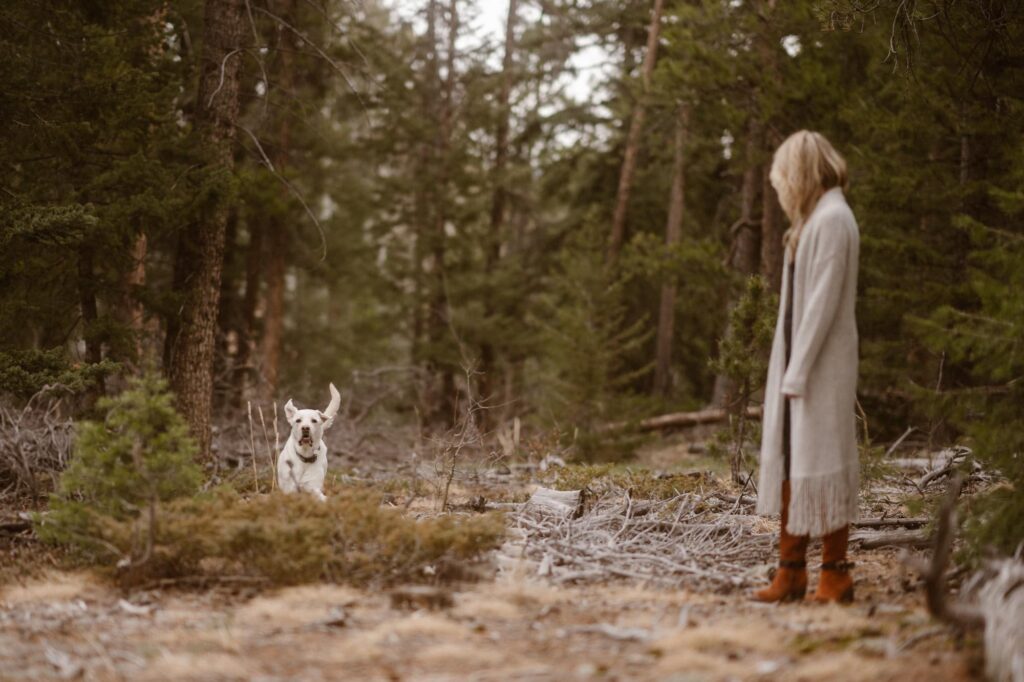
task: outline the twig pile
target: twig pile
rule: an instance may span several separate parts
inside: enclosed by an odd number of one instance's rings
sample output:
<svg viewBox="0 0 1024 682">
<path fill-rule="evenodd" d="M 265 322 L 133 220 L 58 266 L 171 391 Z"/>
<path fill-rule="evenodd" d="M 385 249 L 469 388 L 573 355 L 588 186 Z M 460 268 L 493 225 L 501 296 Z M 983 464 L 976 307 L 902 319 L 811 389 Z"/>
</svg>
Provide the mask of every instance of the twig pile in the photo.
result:
<svg viewBox="0 0 1024 682">
<path fill-rule="evenodd" d="M 762 529 L 756 517 L 744 513 L 740 502 L 723 505 L 720 496 L 684 493 L 670 499 L 635 501 L 626 494 L 612 493 L 597 499 L 577 516 L 530 503 L 518 507 L 509 515 L 514 533 L 522 539 L 502 549 L 505 555 L 517 555 L 537 563 L 537 573 L 559 583 L 627 578 L 656 586 L 726 591 L 751 585 L 764 578 L 759 569 L 772 555 L 774 534 Z"/>
<path fill-rule="evenodd" d="M 53 398 L 39 404 L 36 395 L 21 410 L 0 405 L 0 496 L 11 494 L 28 494 L 35 500 L 50 490 L 59 474 L 67 465 L 74 443 L 74 424 L 70 418 L 61 416 L 59 409 L 61 400 Z"/>
</svg>

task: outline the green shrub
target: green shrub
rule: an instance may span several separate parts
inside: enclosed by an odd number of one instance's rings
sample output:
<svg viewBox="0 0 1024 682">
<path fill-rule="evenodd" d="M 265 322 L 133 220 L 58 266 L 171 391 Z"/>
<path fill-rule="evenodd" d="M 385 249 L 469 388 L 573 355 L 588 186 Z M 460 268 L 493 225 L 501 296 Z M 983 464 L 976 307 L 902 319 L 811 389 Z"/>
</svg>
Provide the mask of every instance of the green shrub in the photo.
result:
<svg viewBox="0 0 1024 682">
<path fill-rule="evenodd" d="M 142 578 L 192 576 L 251 576 L 280 586 L 321 580 L 359 585 L 431 580 L 428 565 L 442 579 L 462 563 L 498 545 L 505 525 L 500 518 L 491 516 L 456 517 L 440 516 L 417 521 L 394 509 L 381 506 L 379 497 L 365 491 L 347 491 L 322 503 L 310 496 L 275 494 L 245 499 L 223 488 L 213 495 L 174 502 L 161 512 L 165 520 L 161 526 L 152 563 L 121 579 L 133 582 Z M 117 546 L 128 545 L 135 530 L 129 523 L 111 527 L 110 541 Z"/>
<path fill-rule="evenodd" d="M 124 562 L 134 549 L 139 536 L 149 532 L 146 516 L 121 519 L 93 513 L 91 531 L 104 551 L 93 555 L 94 561 L 109 569 L 121 585 L 132 585 L 158 579 L 248 577 L 281 586 L 313 581 L 343 582 L 356 585 L 435 580 L 460 575 L 463 568 L 482 553 L 499 545 L 505 528 L 502 517 L 495 515 L 457 517 L 448 515 L 417 520 L 405 516 L 396 508 L 382 507 L 380 497 L 365 490 L 346 490 L 321 502 L 309 495 L 288 495 L 278 492 L 245 498 L 226 486 L 208 493 L 174 500 L 158 507 L 156 530 L 151 553 L 143 560 Z"/>
</svg>

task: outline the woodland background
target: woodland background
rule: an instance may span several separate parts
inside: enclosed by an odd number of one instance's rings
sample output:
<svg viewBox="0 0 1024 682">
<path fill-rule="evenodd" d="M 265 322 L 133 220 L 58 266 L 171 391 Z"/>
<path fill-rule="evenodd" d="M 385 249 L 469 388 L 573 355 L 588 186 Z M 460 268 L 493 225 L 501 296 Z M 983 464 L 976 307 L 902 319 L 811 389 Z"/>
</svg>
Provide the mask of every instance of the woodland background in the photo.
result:
<svg viewBox="0 0 1024 682">
<path fill-rule="evenodd" d="M 780 277 L 783 218 L 767 179 L 772 150 L 790 133 L 804 127 L 824 132 L 847 158 L 851 172 L 850 200 L 863 231 L 858 318 L 862 358 L 859 397 L 866 440 L 892 440 L 913 423 L 938 444 L 966 438 L 979 458 L 1019 482 L 1024 418 L 1024 7 L 1020 1 L 508 0 L 505 39 L 480 30 L 477 2 L 426 0 L 399 10 L 379 0 L 88 0 L 73 3 L 40 0 L 4 4 L 0 19 L 0 391 L 19 402 L 56 381 L 76 392 L 76 410 L 88 415 L 99 395 L 119 393 L 129 375 L 155 370 L 166 374 L 205 459 L 210 456 L 211 424 L 257 400 L 320 403 L 329 379 L 355 394 L 362 376 L 387 377 L 380 407 L 429 431 L 446 428 L 474 404 L 488 433 L 518 418 L 529 428 L 555 432 L 589 458 L 624 458 L 629 444 L 589 435 L 606 422 L 715 405 L 737 412 L 756 396 Z M 1024 514 L 1008 493 L 995 534 L 1010 549 Z M 579 98 L 579 54 L 601 54 L 587 98 Z"/>
</svg>

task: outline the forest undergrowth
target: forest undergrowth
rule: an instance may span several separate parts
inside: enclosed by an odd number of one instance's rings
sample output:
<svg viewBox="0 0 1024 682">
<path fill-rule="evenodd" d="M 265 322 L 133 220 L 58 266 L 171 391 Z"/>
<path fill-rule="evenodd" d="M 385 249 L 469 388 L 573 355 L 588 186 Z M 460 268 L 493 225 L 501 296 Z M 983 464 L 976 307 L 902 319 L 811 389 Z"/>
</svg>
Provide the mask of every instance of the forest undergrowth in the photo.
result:
<svg viewBox="0 0 1024 682">
<path fill-rule="evenodd" d="M 79 670 L 95 678 L 138 672 L 144 679 L 179 672 L 187 679 L 239 678 L 258 673 L 311 675 L 332 663 L 312 657 L 314 642 L 342 653 L 328 657 L 371 679 L 493 671 L 496 676 L 521 673 L 657 677 L 687 670 L 701 679 L 770 677 L 783 671 L 856 680 L 905 672 L 912 679 L 967 679 L 979 665 L 979 647 L 926 616 L 917 579 L 900 567 L 900 551 L 928 553 L 930 510 L 944 491 L 940 474 L 954 451 L 935 453 L 911 438 L 865 468 L 864 525 L 853 534 L 862 598 L 855 607 L 763 609 L 746 602 L 746 590 L 768 578 L 776 523 L 752 515 L 753 491 L 731 480 L 729 461 L 708 454 L 708 427 L 651 438 L 631 460 L 615 464 L 573 463 L 565 451 L 544 451 L 539 437 L 500 457 L 489 450 L 459 462 L 446 511 L 438 505 L 435 465 L 415 451 L 415 429 L 406 430 L 407 449 L 367 446 L 360 457 L 332 456 L 326 503 L 270 491 L 267 462 L 227 458 L 202 490 L 158 505 L 158 530 L 147 561 L 134 565 L 145 551 L 146 513 L 106 520 L 99 537 L 110 553 L 81 554 L 93 544 L 55 547 L 42 541 L 54 512 L 36 512 L 37 524 L 18 525 L 34 506 L 25 494 L 4 496 L 4 566 L 0 576 L 0 642 L 48 640 L 43 654 L 12 645 L 4 665 L 45 678 Z M 529 503 L 538 490 L 582 491 L 578 516 L 553 513 Z M 582 553 L 572 542 L 605 528 L 616 539 L 600 552 Z M 693 531 L 715 534 L 703 553 L 686 555 Z M 965 499 L 997 481 L 989 474 L 976 470 Z M 284 663 L 272 651 L 297 636 L 305 642 Z M 733 542 L 743 550 L 731 558 L 706 550 Z M 177 614 L 198 608 L 205 614 L 185 629 Z M 208 640 L 220 622 L 231 622 L 229 639 Z M 248 438 L 220 445 L 221 453 L 249 449 Z M 141 645 L 142 627 L 161 644 L 154 649 Z M 552 639 L 575 654 L 555 657 Z M 718 524 L 737 529 L 730 541 Z M 88 631 L 101 638 L 90 650 Z M 623 561 L 608 551 L 617 542 Z"/>
</svg>

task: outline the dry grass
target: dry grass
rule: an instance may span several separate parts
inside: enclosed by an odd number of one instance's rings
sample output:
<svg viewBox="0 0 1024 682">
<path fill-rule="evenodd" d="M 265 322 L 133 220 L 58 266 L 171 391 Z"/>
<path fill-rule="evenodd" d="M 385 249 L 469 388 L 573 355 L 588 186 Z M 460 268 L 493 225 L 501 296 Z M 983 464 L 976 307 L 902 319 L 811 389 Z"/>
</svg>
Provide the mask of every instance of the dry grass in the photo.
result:
<svg viewBox="0 0 1024 682">
<path fill-rule="evenodd" d="M 23 583 L 7 585 L 0 592 L 0 602 L 8 606 L 53 601 L 66 601 L 84 596 L 102 589 L 94 574 L 82 571 L 64 572 L 49 570 Z"/>
<path fill-rule="evenodd" d="M 466 576 L 469 568 L 485 552 L 497 546 L 504 532 L 504 522 L 498 515 L 456 516 L 447 515 L 415 520 L 395 509 L 381 506 L 379 496 L 360 490 L 343 491 L 322 503 L 307 495 L 285 495 L 278 493 L 245 498 L 224 487 L 208 495 L 175 500 L 159 506 L 150 556 L 143 561 L 125 561 L 152 526 L 145 517 L 123 521 L 94 513 L 81 523 L 89 535 L 82 541 L 91 560 L 97 560 L 122 585 L 138 585 L 161 581 L 223 582 L 245 580 L 283 586 L 315 581 L 355 584 L 388 584 L 398 582 L 426 582 Z"/>
</svg>

